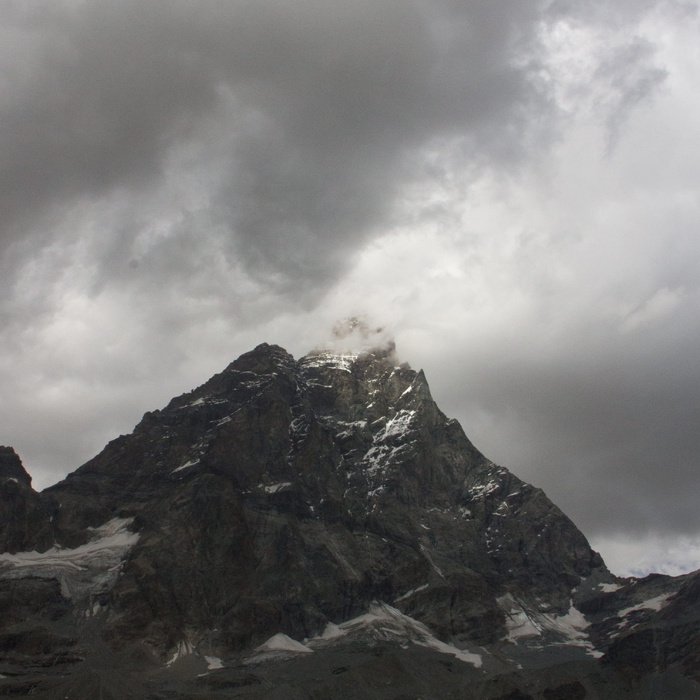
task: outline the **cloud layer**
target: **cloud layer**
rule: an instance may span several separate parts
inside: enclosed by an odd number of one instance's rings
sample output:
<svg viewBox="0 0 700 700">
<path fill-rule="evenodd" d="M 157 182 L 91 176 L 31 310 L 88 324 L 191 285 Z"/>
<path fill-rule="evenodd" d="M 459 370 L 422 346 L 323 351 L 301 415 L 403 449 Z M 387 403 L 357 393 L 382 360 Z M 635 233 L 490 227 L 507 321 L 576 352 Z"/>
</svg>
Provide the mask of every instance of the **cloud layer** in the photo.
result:
<svg viewBox="0 0 700 700">
<path fill-rule="evenodd" d="M 694 361 L 700 333 L 699 162 L 692 147 L 699 135 L 697 7 L 681 0 L 628 2 L 410 0 L 282 3 L 278 0 L 147 3 L 98 0 L 32 0 L 0 9 L 0 135 L 0 380 L 3 390 L 0 442 L 16 446 L 40 488 L 65 475 L 149 410 L 197 384 L 260 341 L 278 342 L 299 356 L 325 340 L 338 318 L 361 314 L 394 335 L 401 358 L 425 369 L 437 399 L 486 454 L 546 491 L 626 571 L 636 542 L 692 542 L 700 530 L 696 511 L 700 371 Z"/>
</svg>

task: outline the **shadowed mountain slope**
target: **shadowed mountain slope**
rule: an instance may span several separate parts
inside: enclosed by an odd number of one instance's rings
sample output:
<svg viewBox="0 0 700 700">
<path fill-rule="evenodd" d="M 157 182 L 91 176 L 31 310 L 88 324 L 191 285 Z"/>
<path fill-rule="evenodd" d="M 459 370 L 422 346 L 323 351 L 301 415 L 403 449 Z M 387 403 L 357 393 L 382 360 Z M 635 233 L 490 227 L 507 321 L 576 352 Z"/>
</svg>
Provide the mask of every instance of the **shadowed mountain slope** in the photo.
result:
<svg viewBox="0 0 700 700">
<path fill-rule="evenodd" d="M 352 355 L 313 353 L 297 361 L 278 346 L 260 345 L 191 393 L 175 398 L 162 410 L 146 414 L 131 435 L 121 436 L 61 482 L 38 495 L 14 451 L 0 448 L 0 606 L 3 613 L 0 672 L 9 691 L 29 682 L 48 696 L 65 681 L 79 688 L 107 682 L 109 668 L 123 669 L 147 697 L 165 691 L 180 697 L 272 697 L 269 684 L 251 679 L 283 673 L 290 694 L 278 697 L 321 697 L 346 683 L 331 667 L 340 657 L 359 694 L 342 697 L 400 697 L 373 690 L 373 674 L 387 673 L 401 685 L 416 662 L 432 670 L 428 686 L 464 693 L 453 697 L 560 697 L 543 691 L 562 686 L 561 697 L 597 697 L 608 686 L 622 699 L 652 680 L 697 698 L 697 582 L 694 576 L 617 581 L 571 521 L 540 491 L 488 460 L 472 445 L 457 422 L 444 416 L 432 399 L 424 374 L 397 364 L 391 348 Z M 326 685 L 311 680 L 314 666 L 331 674 Z M 482 689 L 468 696 L 466 687 Z"/>
</svg>

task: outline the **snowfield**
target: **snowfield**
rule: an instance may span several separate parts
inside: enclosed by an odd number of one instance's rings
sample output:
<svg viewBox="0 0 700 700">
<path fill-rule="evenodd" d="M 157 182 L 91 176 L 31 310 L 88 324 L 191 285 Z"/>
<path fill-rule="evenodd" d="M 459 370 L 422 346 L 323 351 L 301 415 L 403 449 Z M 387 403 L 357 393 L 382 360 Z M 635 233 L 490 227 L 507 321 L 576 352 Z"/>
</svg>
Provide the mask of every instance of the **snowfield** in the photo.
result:
<svg viewBox="0 0 700 700">
<path fill-rule="evenodd" d="M 301 643 L 281 633 L 276 634 L 255 650 L 246 663 L 255 663 L 278 658 L 282 655 L 296 655 L 302 653 L 309 653 L 335 645 L 342 640 L 355 639 L 368 639 L 393 642 L 405 646 L 410 643 L 429 648 L 454 657 L 477 668 L 482 667 L 482 657 L 478 654 L 464 650 L 438 640 L 426 626 L 385 603 L 372 603 L 367 613 L 339 624 L 329 623 L 321 635 Z"/>
<path fill-rule="evenodd" d="M 122 562 L 128 552 L 138 542 L 139 534 L 128 530 L 134 518 L 125 519 L 115 518 L 97 528 L 90 528 L 92 541 L 72 549 L 55 547 L 41 553 L 35 551 L 12 554 L 6 553 L 0 554 L 0 579 L 17 579 L 31 576 L 43 578 L 55 578 L 60 582 L 62 595 L 66 598 L 77 599 L 108 589 L 114 583 L 121 567 Z"/>
</svg>

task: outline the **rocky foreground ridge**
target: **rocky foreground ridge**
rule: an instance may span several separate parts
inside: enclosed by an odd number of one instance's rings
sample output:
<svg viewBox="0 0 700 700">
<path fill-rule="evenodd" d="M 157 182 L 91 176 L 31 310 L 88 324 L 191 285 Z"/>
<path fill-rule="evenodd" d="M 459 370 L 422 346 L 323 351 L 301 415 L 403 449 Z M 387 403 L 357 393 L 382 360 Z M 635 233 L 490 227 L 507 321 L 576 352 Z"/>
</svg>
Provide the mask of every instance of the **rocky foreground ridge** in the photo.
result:
<svg viewBox="0 0 700 700">
<path fill-rule="evenodd" d="M 0 601 L 0 694 L 52 698 L 465 698 L 536 699 L 616 698 L 700 698 L 700 575 L 617 580 L 571 521 L 540 491 L 488 460 L 472 445 L 457 422 L 444 416 L 432 399 L 424 374 L 397 363 L 390 348 L 353 355 L 313 353 L 297 361 L 280 347 L 260 345 L 194 391 L 173 399 L 165 409 L 146 414 L 131 435 L 121 436 L 61 482 L 38 494 L 14 450 L 0 447 Z"/>
</svg>

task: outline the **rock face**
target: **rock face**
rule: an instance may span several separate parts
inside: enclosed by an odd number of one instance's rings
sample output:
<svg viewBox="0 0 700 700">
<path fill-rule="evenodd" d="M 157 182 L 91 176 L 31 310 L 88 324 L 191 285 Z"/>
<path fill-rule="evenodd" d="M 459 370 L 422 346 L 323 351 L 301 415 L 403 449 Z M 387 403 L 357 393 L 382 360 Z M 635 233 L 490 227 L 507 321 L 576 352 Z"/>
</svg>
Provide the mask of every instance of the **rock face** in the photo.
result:
<svg viewBox="0 0 700 700">
<path fill-rule="evenodd" d="M 184 657 L 225 660 L 227 668 L 210 671 L 228 698 L 253 675 L 237 664 L 255 649 L 275 647 L 274 659 L 251 658 L 280 670 L 290 664 L 300 672 L 293 692 L 279 697 L 317 697 L 339 693 L 345 697 L 388 697 L 357 681 L 365 694 L 349 695 L 340 681 L 313 688 L 302 670 L 354 651 L 345 667 L 357 678 L 371 677 L 377 644 L 402 668 L 407 644 L 414 661 L 420 657 L 445 689 L 483 686 L 474 697 L 496 697 L 494 687 L 505 697 L 581 697 L 602 684 L 635 690 L 654 675 L 687 693 L 695 692 L 698 637 L 688 611 L 698 608 L 696 578 L 660 579 L 656 582 L 616 581 L 576 527 L 544 494 L 486 459 L 434 404 L 424 375 L 396 362 L 390 349 L 358 355 L 311 354 L 298 361 L 277 346 L 260 345 L 194 391 L 172 400 L 164 410 L 147 413 L 131 435 L 120 437 L 60 483 L 37 495 L 15 452 L 0 447 L 0 607 L 4 626 L 6 672 L 57 657 L 73 675 L 114 665 L 136 672 Z M 527 688 L 542 681 L 541 670 L 530 677 L 527 668 L 551 667 L 552 695 L 527 695 Z M 647 638 L 663 627 L 667 649 L 662 661 Z M 462 670 L 446 677 L 435 660 L 445 656 Z M 302 640 L 310 640 L 302 663 L 288 660 Z M 49 689 L 56 680 L 38 680 L 37 687 Z M 255 697 L 271 697 L 268 684 Z"/>
<path fill-rule="evenodd" d="M 24 468 L 19 457 L 12 448 L 0 446 L 0 551 L 13 553 L 33 549 L 46 549 L 54 542 L 50 524 L 50 515 L 38 493 L 31 488 L 31 478 Z"/>
</svg>

